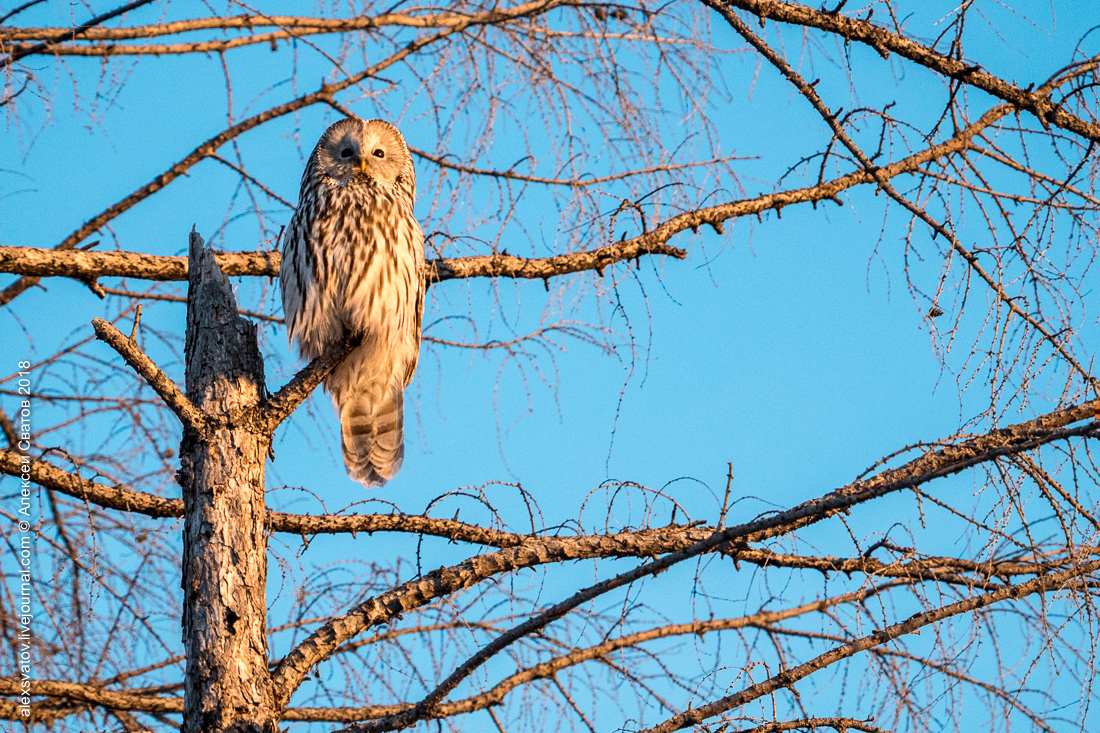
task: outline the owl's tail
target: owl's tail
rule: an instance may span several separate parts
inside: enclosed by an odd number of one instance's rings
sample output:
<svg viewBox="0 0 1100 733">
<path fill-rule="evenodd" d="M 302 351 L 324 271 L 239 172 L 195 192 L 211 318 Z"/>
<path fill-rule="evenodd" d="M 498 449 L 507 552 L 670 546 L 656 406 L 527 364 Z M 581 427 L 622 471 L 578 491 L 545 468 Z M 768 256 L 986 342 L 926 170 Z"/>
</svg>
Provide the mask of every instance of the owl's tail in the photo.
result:
<svg viewBox="0 0 1100 733">
<path fill-rule="evenodd" d="M 374 343 L 365 343 L 352 352 L 342 364 L 335 369 L 325 382 L 340 415 L 343 458 L 350 478 L 369 488 L 380 487 L 397 474 L 401 467 L 404 455 L 403 424 L 403 383 L 400 378 L 403 372 L 393 350 L 387 350 Z"/>
<path fill-rule="evenodd" d="M 340 409 L 342 440 L 342 450 L 349 477 L 369 488 L 380 487 L 397 474 L 401 467 L 404 454 L 403 425 L 403 393 L 399 390 L 386 390 L 382 393 L 353 392 L 347 395 Z"/>
</svg>

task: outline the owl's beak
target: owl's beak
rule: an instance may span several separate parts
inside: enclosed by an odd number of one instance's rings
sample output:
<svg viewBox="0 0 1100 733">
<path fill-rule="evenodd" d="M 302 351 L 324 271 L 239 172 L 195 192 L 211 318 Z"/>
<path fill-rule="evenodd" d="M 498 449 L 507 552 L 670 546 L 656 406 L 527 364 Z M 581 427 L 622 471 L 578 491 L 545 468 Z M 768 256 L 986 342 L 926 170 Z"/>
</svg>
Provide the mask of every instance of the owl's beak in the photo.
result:
<svg viewBox="0 0 1100 733">
<path fill-rule="evenodd" d="M 362 173 L 366 173 L 368 166 L 368 162 L 365 157 L 360 159 L 359 164 L 359 171 Z"/>
</svg>

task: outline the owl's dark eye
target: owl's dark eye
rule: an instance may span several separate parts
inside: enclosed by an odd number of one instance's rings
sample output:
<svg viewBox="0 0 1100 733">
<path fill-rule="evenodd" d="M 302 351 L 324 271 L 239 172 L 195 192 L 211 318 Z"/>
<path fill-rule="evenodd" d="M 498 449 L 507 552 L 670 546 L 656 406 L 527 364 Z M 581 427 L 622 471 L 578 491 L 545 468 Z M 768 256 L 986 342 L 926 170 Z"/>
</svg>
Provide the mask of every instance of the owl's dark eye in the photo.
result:
<svg viewBox="0 0 1100 733">
<path fill-rule="evenodd" d="M 340 153 L 340 157 L 346 159 L 352 157 L 353 153 L 352 148 L 344 148 Z"/>
<path fill-rule="evenodd" d="M 371 153 L 376 157 L 381 158 L 385 158 L 385 153 L 382 149 L 378 148 L 380 149 L 376 149 Z"/>
</svg>

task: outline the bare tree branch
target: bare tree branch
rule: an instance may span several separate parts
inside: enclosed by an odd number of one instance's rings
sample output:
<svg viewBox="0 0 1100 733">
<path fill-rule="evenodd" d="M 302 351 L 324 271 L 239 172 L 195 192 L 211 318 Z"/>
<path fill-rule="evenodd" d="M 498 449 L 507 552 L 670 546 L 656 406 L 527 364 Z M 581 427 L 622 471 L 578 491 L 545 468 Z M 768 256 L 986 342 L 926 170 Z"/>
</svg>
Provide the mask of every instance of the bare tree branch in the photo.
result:
<svg viewBox="0 0 1100 733">
<path fill-rule="evenodd" d="M 324 354 L 313 360 L 276 393 L 259 405 L 255 418 L 259 421 L 268 434 L 272 433 L 313 391 L 358 345 L 356 340 L 348 339 L 332 347 Z"/>
<path fill-rule="evenodd" d="M 974 253 L 964 246 L 944 224 L 932 218 L 927 212 L 904 197 L 890 184 L 889 180 L 844 131 L 836 116 L 824 103 L 813 87 L 777 53 L 772 49 L 739 18 L 722 4 L 722 0 L 701 0 L 707 5 L 718 11 L 729 24 L 789 80 L 810 103 L 832 129 L 834 134 L 857 159 L 862 167 L 877 181 L 880 188 L 912 214 L 950 242 L 952 246 L 1016 316 L 1024 320 L 1034 329 L 1088 382 L 1092 384 L 1095 393 L 1100 397 L 1100 382 L 1069 352 L 1063 339 L 1059 339 L 1041 320 L 1024 311 L 993 276 L 983 267 Z M 1053 78 L 1040 88 L 1040 94 L 1047 95 L 1055 87 Z M 1096 68 L 1095 64 L 1081 69 Z"/>
<path fill-rule="evenodd" d="M 567 7 L 579 4 L 568 0 L 535 0 L 500 10 L 479 13 L 442 12 L 415 14 L 411 12 L 386 13 L 375 16 L 364 15 L 348 18 L 334 18 L 249 14 L 219 17 L 209 17 L 175 21 L 155 25 L 89 29 L 81 33 L 81 37 L 88 40 L 132 40 L 165 36 L 204 30 L 254 29 L 271 27 L 300 29 L 312 32 L 344 32 L 356 30 L 370 30 L 390 26 L 431 29 L 451 29 L 476 24 L 496 24 L 537 13 L 556 7 Z M 68 28 L 0 28 L 0 40 L 34 40 L 72 33 Z"/>
<path fill-rule="evenodd" d="M 134 0 L 134 1 L 106 13 L 96 16 L 73 29 L 61 30 L 47 40 L 26 48 L 17 49 L 0 59 L 0 68 L 6 67 L 27 56 L 49 50 L 53 46 L 64 41 L 82 37 L 93 27 L 139 7 L 149 4 L 153 0 Z"/>
<path fill-rule="evenodd" d="M 144 186 L 89 220 L 54 248 L 58 250 L 70 250 L 107 223 L 166 186 L 203 159 L 210 157 L 223 145 L 247 131 L 269 121 L 320 102 L 330 101 L 337 92 L 344 90 L 408 57 L 421 49 L 464 29 L 477 21 L 468 20 L 456 24 L 434 34 L 414 41 L 385 59 L 334 84 L 323 83 L 319 91 L 299 97 L 293 101 L 278 105 L 233 125 L 200 145 L 176 164 Z M 0 306 L 6 305 L 28 288 L 38 283 L 37 276 L 23 277 L 0 292 Z M 536 10 L 554 6 L 561 0 L 537 0 L 511 12 L 521 17 Z"/>
<path fill-rule="evenodd" d="M 1100 430 L 1094 422 L 1073 430 L 1062 427 L 1094 415 L 1100 401 L 1091 401 L 965 441 L 925 455 L 906 464 L 782 512 L 716 532 L 704 540 L 616 578 L 614 586 L 595 586 L 587 592 L 596 594 L 660 571 L 669 565 L 725 545 L 758 542 L 815 523 L 871 499 L 955 473 L 987 460 L 1069 437 L 1098 435 Z M 274 674 L 281 701 L 288 699 L 307 671 L 339 645 L 366 629 L 438 597 L 466 588 L 496 574 L 573 556 L 575 545 L 547 539 L 541 546 L 510 549 L 472 558 L 458 566 L 442 568 L 366 602 L 325 624 L 283 659 Z"/>
<path fill-rule="evenodd" d="M 93 685 L 50 680 L 29 680 L 31 695 L 49 695 L 74 701 L 99 704 L 111 708 L 126 710 L 154 711 L 173 713 L 183 712 L 183 699 L 179 697 L 161 697 L 151 692 L 144 692 L 140 690 L 112 691 Z M 17 678 L 0 678 L 0 694 L 19 695 L 21 681 Z"/>
<path fill-rule="evenodd" d="M 824 653 L 802 664 L 774 675 L 737 693 L 672 717 L 657 726 L 647 729 L 641 733 L 667 733 L 700 723 L 705 720 L 792 685 L 814 672 L 860 652 L 882 645 L 905 634 L 915 633 L 924 627 L 942 620 L 1010 599 L 1015 599 L 1059 589 L 1067 583 L 1100 569 L 1100 561 L 1094 561 L 1060 572 L 1038 577 L 1020 584 L 1006 586 L 1001 589 L 916 614 L 902 622 L 897 623 Z"/>
<path fill-rule="evenodd" d="M 141 349 L 135 342 L 118 331 L 114 326 L 102 319 L 96 317 L 92 322 L 97 337 L 112 347 L 144 379 L 180 419 L 183 424 L 196 432 L 200 436 L 207 433 L 207 421 L 205 415 L 193 405 L 173 381 L 169 379 Z"/>
<path fill-rule="evenodd" d="M 1100 124 L 1081 119 L 1049 99 L 1049 93 L 1058 81 L 1057 77 L 1035 91 L 1022 89 L 982 69 L 980 65 L 949 57 L 923 45 L 864 20 L 850 18 L 842 14 L 778 0 L 718 0 L 726 5 L 749 11 L 758 18 L 817 28 L 872 47 L 885 58 L 892 52 L 911 60 L 924 67 L 988 93 L 1011 104 L 1014 108 L 1032 113 L 1045 125 L 1053 124 L 1093 141 L 1100 141 Z M 1065 69 L 1074 73 L 1083 73 L 1098 67 L 1100 60 L 1098 56 Z"/>
</svg>

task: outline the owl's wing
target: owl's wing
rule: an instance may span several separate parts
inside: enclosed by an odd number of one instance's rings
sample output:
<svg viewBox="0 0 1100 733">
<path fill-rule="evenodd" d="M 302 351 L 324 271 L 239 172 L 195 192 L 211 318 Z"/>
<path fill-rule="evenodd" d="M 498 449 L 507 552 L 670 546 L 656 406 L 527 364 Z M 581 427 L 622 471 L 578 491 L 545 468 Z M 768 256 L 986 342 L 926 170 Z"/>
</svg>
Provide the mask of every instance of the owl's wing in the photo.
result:
<svg viewBox="0 0 1100 733">
<path fill-rule="evenodd" d="M 280 277 L 281 293 L 284 317 L 287 329 L 288 340 L 292 341 L 300 329 L 300 318 L 310 285 L 314 279 L 313 266 L 310 255 L 309 239 L 312 235 L 313 221 L 312 213 L 315 207 L 303 199 L 293 214 L 282 237 L 282 253 L 280 265 Z"/>
<path fill-rule="evenodd" d="M 424 300 L 426 291 L 424 249 L 424 234 L 412 214 L 410 205 L 410 248 L 413 254 L 415 264 L 414 301 L 409 348 L 410 355 L 406 365 L 403 383 L 403 387 L 407 387 L 411 381 L 417 366 L 422 334 L 422 324 Z"/>
</svg>

